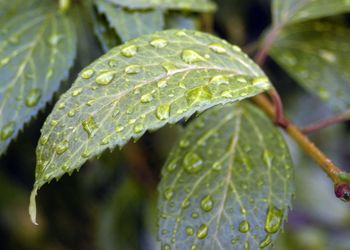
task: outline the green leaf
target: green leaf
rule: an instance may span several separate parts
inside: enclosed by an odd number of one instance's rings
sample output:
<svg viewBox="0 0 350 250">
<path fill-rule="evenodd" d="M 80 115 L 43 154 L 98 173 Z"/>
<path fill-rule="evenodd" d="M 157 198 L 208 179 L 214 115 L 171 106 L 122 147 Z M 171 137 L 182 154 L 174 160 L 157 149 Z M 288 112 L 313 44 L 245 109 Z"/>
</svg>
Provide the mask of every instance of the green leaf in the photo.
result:
<svg viewBox="0 0 350 250">
<path fill-rule="evenodd" d="M 0 18 L 6 20 L 4 19 L 9 18 L 19 14 L 19 13 L 23 11 L 28 10 L 34 6 L 39 4 L 40 1 L 38 0 L 25 0 L 27 1 L 19 0 L 10 0 L 12 1 L 4 0 L 0 0 Z"/>
<path fill-rule="evenodd" d="M 350 11 L 350 1 L 348 0 L 291 0 L 273 0 L 273 10 L 274 23 L 278 25 L 283 25 L 287 23 L 292 23 L 325 17 L 338 14 L 344 13 Z"/>
<path fill-rule="evenodd" d="M 116 6 L 103 0 L 97 0 L 96 3 L 99 11 L 105 14 L 109 22 L 111 27 L 113 27 L 123 42 L 125 42 L 133 38 L 143 35 L 151 33 L 162 30 L 164 25 L 163 12 L 159 10 L 132 11 L 127 10 L 123 8 Z"/>
<path fill-rule="evenodd" d="M 199 12 L 212 12 L 216 10 L 216 5 L 210 0 L 175 0 L 177 1 L 171 0 L 107 0 L 107 1 L 127 8 L 132 9 L 144 9 L 155 8 L 164 9 L 185 10 Z"/>
<path fill-rule="evenodd" d="M 162 172 L 162 177 L 159 188 L 159 235 L 164 249 L 257 249 L 269 246 L 276 237 L 287 215 L 288 209 L 291 205 L 291 198 L 293 191 L 292 177 L 293 173 L 292 164 L 288 149 L 279 131 L 265 114 L 254 106 L 248 103 L 243 102 L 214 108 L 203 114 L 189 125 L 171 152 Z"/>
<path fill-rule="evenodd" d="M 285 28 L 275 42 L 270 52 L 271 56 L 299 83 L 310 92 L 315 94 L 338 110 L 344 111 L 350 109 L 350 72 L 349 74 L 350 60 L 349 56 L 350 50 L 350 45 L 348 42 L 350 39 L 350 30 L 342 26 L 329 23 L 317 22 L 310 22 L 308 23 L 298 24 Z"/>
<path fill-rule="evenodd" d="M 37 190 L 48 181 L 79 168 L 86 160 L 99 154 L 108 148 L 113 148 L 117 145 L 122 146 L 132 138 L 138 138 L 148 130 L 155 130 L 169 123 L 175 123 L 184 118 L 190 117 L 195 112 L 204 110 L 219 104 L 241 100 L 255 95 L 270 88 L 270 82 L 257 65 L 250 60 L 237 46 L 233 46 L 222 40 L 208 34 L 187 30 L 167 30 L 135 39 L 121 46 L 116 47 L 90 65 L 82 71 L 70 90 L 61 96 L 53 111 L 44 124 L 40 141 L 37 150 L 37 157 L 36 180 L 32 195 L 31 214 L 35 222 L 35 205 L 34 200 Z"/>
<path fill-rule="evenodd" d="M 12 139 L 16 137 L 18 131 L 22 128 L 24 123 L 28 122 L 52 97 L 53 93 L 58 89 L 60 81 L 67 76 L 69 67 L 72 64 L 76 49 L 76 40 L 74 27 L 68 18 L 56 12 L 55 8 L 48 8 L 39 5 L 35 8 L 12 18 L 0 24 L 3 32 L 0 33 L 0 80 L 1 84 L 0 91 L 0 154 L 4 152 Z"/>
</svg>

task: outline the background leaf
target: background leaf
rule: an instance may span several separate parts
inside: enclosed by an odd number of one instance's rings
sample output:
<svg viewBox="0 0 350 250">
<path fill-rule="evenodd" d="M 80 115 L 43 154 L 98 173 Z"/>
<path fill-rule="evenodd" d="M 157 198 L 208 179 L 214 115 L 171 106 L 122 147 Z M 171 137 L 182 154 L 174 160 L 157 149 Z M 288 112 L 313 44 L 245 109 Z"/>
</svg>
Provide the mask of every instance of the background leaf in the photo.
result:
<svg viewBox="0 0 350 250">
<path fill-rule="evenodd" d="M 271 87 L 269 81 L 259 67 L 250 60 L 239 48 L 213 36 L 199 32 L 187 30 L 169 30 L 139 37 L 121 46 L 116 47 L 94 62 L 82 71 L 70 90 L 62 96 L 43 126 L 41 138 L 37 148 L 37 157 L 36 180 L 32 196 L 31 213 L 35 221 L 35 207 L 34 200 L 37 190 L 45 183 L 66 173 L 78 168 L 88 159 L 116 145 L 122 146 L 132 138 L 138 138 L 147 130 L 154 130 L 163 126 L 167 123 L 175 123 L 183 118 L 190 117 L 194 112 L 204 110 L 218 104 L 236 101 L 253 96 Z"/>
<path fill-rule="evenodd" d="M 203 12 L 212 12 L 216 10 L 216 5 L 210 0 L 176 0 L 178 1 L 170 0 L 106 0 L 115 4 L 132 9 L 147 9 L 151 8 L 168 9 L 185 10 Z"/>
<path fill-rule="evenodd" d="M 10 1 L 6 0 L 0 0 L 0 19 L 6 19 L 14 16 L 17 15 L 23 11 L 31 8 L 36 5 L 38 5 L 40 1 L 38 0 L 28 0 L 24 1 L 20 0 L 14 0 Z M 41 1 L 43 2 L 47 1 L 45 0 Z"/>
<path fill-rule="evenodd" d="M 316 22 L 310 22 L 308 23 L 298 24 L 285 28 L 275 42 L 270 52 L 271 56 L 299 83 L 305 88 L 311 92 L 319 96 L 322 100 L 326 101 L 334 107 L 342 111 L 344 111 L 350 108 L 350 75 L 349 71 L 350 61 L 349 57 L 350 49 L 350 30 L 342 26 L 330 23 Z"/>
<path fill-rule="evenodd" d="M 162 172 L 162 178 L 159 188 L 159 213 L 160 223 L 159 236 L 163 245 L 163 249 L 188 249 L 191 245 L 193 249 L 256 249 L 268 247 L 276 237 L 291 204 L 291 196 L 293 192 L 292 178 L 293 174 L 292 164 L 288 149 L 279 131 L 262 111 L 248 103 L 229 104 L 223 107 L 217 107 L 203 114 L 189 125 L 180 139 L 171 152 Z"/>
<path fill-rule="evenodd" d="M 39 111 L 51 98 L 53 94 L 58 88 L 60 81 L 67 76 L 69 68 L 73 62 L 76 49 L 76 37 L 73 25 L 68 18 L 57 12 L 54 5 L 50 8 L 38 5 L 38 6 L 20 15 L 15 16 L 1 23 L 2 31 L 0 35 L 0 80 L 2 84 L 0 88 L 0 154 L 4 152 L 10 142 L 27 121 Z"/>
<path fill-rule="evenodd" d="M 96 3 L 99 11 L 105 14 L 109 22 L 110 26 L 114 28 L 123 42 L 125 42 L 133 38 L 143 35 L 151 33 L 162 30 L 164 25 L 163 12 L 159 10 L 132 11 L 127 10 L 123 8 L 116 6 L 103 0 L 97 0 Z"/>
<path fill-rule="evenodd" d="M 274 23 L 279 25 L 289 23 L 293 23 L 313 19 L 344 13 L 350 11 L 350 1 L 346 0 L 336 0 L 332 1 L 326 0 L 273 0 L 273 9 Z"/>
</svg>

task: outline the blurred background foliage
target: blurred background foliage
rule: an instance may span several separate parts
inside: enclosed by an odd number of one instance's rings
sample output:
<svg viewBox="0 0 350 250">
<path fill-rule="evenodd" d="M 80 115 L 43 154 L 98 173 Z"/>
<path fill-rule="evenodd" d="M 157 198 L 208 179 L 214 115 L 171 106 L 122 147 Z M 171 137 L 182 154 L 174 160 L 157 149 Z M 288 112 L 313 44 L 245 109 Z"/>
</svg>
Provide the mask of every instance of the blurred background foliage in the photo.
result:
<svg viewBox="0 0 350 250">
<path fill-rule="evenodd" d="M 54 100 L 35 120 L 30 123 L 0 159 L 0 249 L 14 250 L 27 249 L 59 250 L 64 249 L 94 249 L 109 250 L 116 249 L 131 250 L 135 249 L 152 250 L 159 248 L 156 241 L 156 188 L 161 168 L 171 147 L 186 124 L 166 127 L 155 133 L 149 133 L 136 143 L 129 143 L 121 152 L 118 148 L 112 152 L 106 152 L 98 159 L 89 161 L 81 170 L 70 177 L 65 177 L 58 183 L 54 182 L 41 190 L 38 201 L 39 211 L 39 227 L 31 224 L 27 211 L 30 192 L 34 178 L 35 162 L 35 149 L 43 121 L 53 107 Z M 295 165 L 297 189 L 293 208 L 289 215 L 289 220 L 274 249 L 289 250 L 350 249 L 350 220 L 349 205 L 334 198 L 332 185 L 323 172 L 288 139 Z M 253 52 L 257 40 L 271 21 L 269 0 L 217 0 L 219 8 L 214 17 L 214 30 L 216 34 L 235 44 L 242 46 L 248 53 Z M 268 60 L 264 69 L 271 78 L 280 92 L 285 103 L 287 115 L 301 126 L 328 116 L 332 113 L 319 99 L 305 92 L 276 65 L 272 60 Z M 339 166 L 347 166 L 350 161 L 350 124 L 340 124 L 315 133 L 311 137 Z M 74 10 L 79 27 L 79 36 L 84 36 L 79 45 L 79 54 L 76 65 L 71 74 L 72 78 L 62 84 L 61 90 L 56 96 L 65 91 L 81 68 L 103 53 L 103 49 L 92 36 L 93 24 L 88 22 L 87 14 Z M 172 27 L 179 25 L 190 27 L 198 26 L 198 22 L 190 22 L 189 18 L 200 18 L 196 16 L 187 15 L 185 19 L 178 13 L 170 13 L 174 17 L 166 25 Z M 349 23 L 349 16 L 340 16 L 338 21 Z"/>
</svg>

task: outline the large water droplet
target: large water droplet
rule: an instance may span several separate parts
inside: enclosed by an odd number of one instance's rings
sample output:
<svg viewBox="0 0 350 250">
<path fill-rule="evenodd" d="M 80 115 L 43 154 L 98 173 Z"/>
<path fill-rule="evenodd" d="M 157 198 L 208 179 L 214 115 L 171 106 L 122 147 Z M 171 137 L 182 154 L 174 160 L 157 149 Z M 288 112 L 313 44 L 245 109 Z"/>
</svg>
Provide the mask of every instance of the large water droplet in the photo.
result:
<svg viewBox="0 0 350 250">
<path fill-rule="evenodd" d="M 107 71 L 100 73 L 96 78 L 96 83 L 100 85 L 107 85 L 111 83 L 115 76 L 115 72 L 113 71 Z"/>
<path fill-rule="evenodd" d="M 211 78 L 210 82 L 211 84 L 220 85 L 225 84 L 229 84 L 229 77 L 225 75 L 218 75 L 214 76 L 213 78 Z"/>
<path fill-rule="evenodd" d="M 198 53 L 193 50 L 188 49 L 184 49 L 186 50 L 183 50 L 181 57 L 184 62 L 188 64 L 191 64 L 196 62 L 203 61 L 203 59 Z"/>
<path fill-rule="evenodd" d="M 170 112 L 170 104 L 162 104 L 158 106 L 156 110 L 156 117 L 160 120 L 165 120 L 169 118 Z"/>
<path fill-rule="evenodd" d="M 261 242 L 260 240 L 259 247 L 262 249 L 270 245 L 272 242 L 271 236 L 268 234 Z"/>
<path fill-rule="evenodd" d="M 88 135 L 89 139 L 91 137 L 93 132 L 98 128 L 97 124 L 95 122 L 94 118 L 91 116 L 90 115 L 87 119 L 82 122 L 82 124 L 83 128 Z"/>
<path fill-rule="evenodd" d="M 158 38 L 160 39 L 155 39 L 150 42 L 151 46 L 153 46 L 155 48 L 162 48 L 166 47 L 168 43 L 166 43 L 168 42 L 164 39 Z"/>
<path fill-rule="evenodd" d="M 186 171 L 190 173 L 196 173 L 201 169 L 203 165 L 203 161 L 196 153 L 190 152 L 186 154 L 183 161 L 184 165 Z"/>
<path fill-rule="evenodd" d="M 213 206 L 213 201 L 211 197 L 212 196 L 207 195 L 209 196 L 207 196 L 202 199 L 200 205 L 201 203 L 201 208 L 206 212 L 210 212 L 212 210 Z"/>
<path fill-rule="evenodd" d="M 211 44 L 210 43 L 209 47 L 211 50 L 219 54 L 227 53 L 226 52 L 226 50 L 221 44 L 215 43 Z"/>
<path fill-rule="evenodd" d="M 200 86 L 195 88 L 194 88 L 186 92 L 186 99 L 189 105 L 193 105 L 192 104 L 209 100 L 213 99 L 212 98 L 212 93 L 208 87 L 209 86 Z"/>
<path fill-rule="evenodd" d="M 268 90 L 271 86 L 267 77 L 263 76 L 259 77 L 257 77 L 253 79 L 252 83 L 254 87 L 258 87 L 260 89 L 264 90 Z"/>
<path fill-rule="evenodd" d="M 250 229 L 250 226 L 248 221 L 247 220 L 243 220 L 240 224 L 239 227 L 239 231 L 243 233 L 247 233 Z"/>
<path fill-rule="evenodd" d="M 1 140 L 5 140 L 12 136 L 14 132 L 15 127 L 15 123 L 16 122 L 12 121 L 8 123 L 2 127 L 1 132 Z"/>
<path fill-rule="evenodd" d="M 121 50 L 121 54 L 126 57 L 132 57 L 136 55 L 137 51 L 138 48 L 134 45 L 130 45 L 126 47 L 125 47 Z"/>
<path fill-rule="evenodd" d="M 141 102 L 144 103 L 148 103 L 152 101 L 153 99 L 153 97 L 151 93 L 146 93 L 148 94 L 143 94 L 145 95 L 141 96 Z"/>
<path fill-rule="evenodd" d="M 128 74 L 136 74 L 141 72 L 142 71 L 142 67 L 140 65 L 132 64 L 130 65 L 128 65 L 125 69 L 125 73 Z"/>
<path fill-rule="evenodd" d="M 283 214 L 282 210 L 272 206 L 269 206 L 267 212 L 265 224 L 265 228 L 266 232 L 271 233 L 276 233 L 279 229 L 281 225 L 283 216 Z"/>
<path fill-rule="evenodd" d="M 190 236 L 192 236 L 194 234 L 194 230 L 193 227 L 189 226 L 187 226 L 185 230 L 187 235 Z"/>
<path fill-rule="evenodd" d="M 37 88 L 32 88 L 34 89 L 31 89 L 26 99 L 25 98 L 25 103 L 27 107 L 33 107 L 37 105 L 41 98 L 42 92 L 41 90 Z"/>
<path fill-rule="evenodd" d="M 82 70 L 81 77 L 85 79 L 90 79 L 94 74 L 94 70 L 90 68 L 87 68 L 89 69 L 85 69 L 83 72 Z"/>
<path fill-rule="evenodd" d="M 64 140 L 58 144 L 57 145 L 55 149 L 56 153 L 59 155 L 60 155 L 67 151 L 68 147 L 68 141 L 66 140 Z"/>
<path fill-rule="evenodd" d="M 207 236 L 208 232 L 208 226 L 205 224 L 201 224 L 200 227 L 199 227 L 196 235 L 198 239 L 203 239 Z"/>
</svg>

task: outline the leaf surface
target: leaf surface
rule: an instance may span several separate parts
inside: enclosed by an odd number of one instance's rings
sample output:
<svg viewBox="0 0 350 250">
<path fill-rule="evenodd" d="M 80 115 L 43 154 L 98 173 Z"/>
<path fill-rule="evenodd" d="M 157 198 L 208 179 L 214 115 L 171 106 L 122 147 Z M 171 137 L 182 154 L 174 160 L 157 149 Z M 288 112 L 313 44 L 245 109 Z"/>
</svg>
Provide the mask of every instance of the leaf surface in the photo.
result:
<svg viewBox="0 0 350 250">
<path fill-rule="evenodd" d="M 241 100 L 255 95 L 270 88 L 270 82 L 258 66 L 249 59 L 239 48 L 211 35 L 199 32 L 187 30 L 168 30 L 137 38 L 123 45 L 116 47 L 90 65 L 82 71 L 70 90 L 63 94 L 43 126 L 41 138 L 37 148 L 37 158 L 36 181 L 32 195 L 31 211 L 33 220 L 35 220 L 35 205 L 34 200 L 37 190 L 45 183 L 66 173 L 79 168 L 86 160 L 99 154 L 108 148 L 113 148 L 117 145 L 121 147 L 132 138 L 138 138 L 148 130 L 155 130 L 169 123 L 175 123 L 184 118 L 190 117 L 195 112 L 204 110 L 219 104 Z"/>
<path fill-rule="evenodd" d="M 291 199 L 293 188 L 292 178 L 293 174 L 291 158 L 287 147 L 279 131 L 265 114 L 257 108 L 249 103 L 242 102 L 233 105 L 229 103 L 223 107 L 216 107 L 203 114 L 189 125 L 171 152 L 163 169 L 161 182 L 159 188 L 159 237 L 162 242 L 163 249 L 257 249 L 269 247 L 278 234 L 291 204 Z"/>
<path fill-rule="evenodd" d="M 120 7 L 114 5 L 103 0 L 98 0 L 96 3 L 100 12 L 105 14 L 108 20 L 111 27 L 113 27 L 123 42 L 125 42 L 131 39 L 147 34 L 162 30 L 164 26 L 163 13 L 161 10 L 130 11 Z"/>
<path fill-rule="evenodd" d="M 319 22 L 310 22 L 286 27 L 275 42 L 270 52 L 271 56 L 301 85 L 310 92 L 319 96 L 322 100 L 326 101 L 334 108 L 341 111 L 347 111 L 350 107 L 350 72 L 349 74 L 350 60 L 349 56 L 350 50 L 350 30 L 342 26 L 329 23 Z"/>
<path fill-rule="evenodd" d="M 346 0 L 289 0 L 273 0 L 273 12 L 274 20 L 275 24 L 281 24 L 292 23 L 325 17 L 338 14 L 344 13 L 350 11 L 350 1 Z"/>
<path fill-rule="evenodd" d="M 183 10 L 203 12 L 211 12 L 215 11 L 216 5 L 210 0 L 175 0 L 177 1 L 171 0 L 106 0 L 115 4 L 131 9 L 146 9 L 153 8 L 166 9 Z"/>
<path fill-rule="evenodd" d="M 0 34 L 0 79 L 1 83 L 0 90 L 0 154 L 4 152 L 12 139 L 15 138 L 18 132 L 29 119 L 35 115 L 51 98 L 54 92 L 58 89 L 60 81 L 67 76 L 69 68 L 73 62 L 76 49 L 76 37 L 73 25 L 68 18 L 56 12 L 55 7 L 51 8 L 39 5 L 22 14 L 1 22 L 0 26 L 4 30 Z"/>
</svg>

